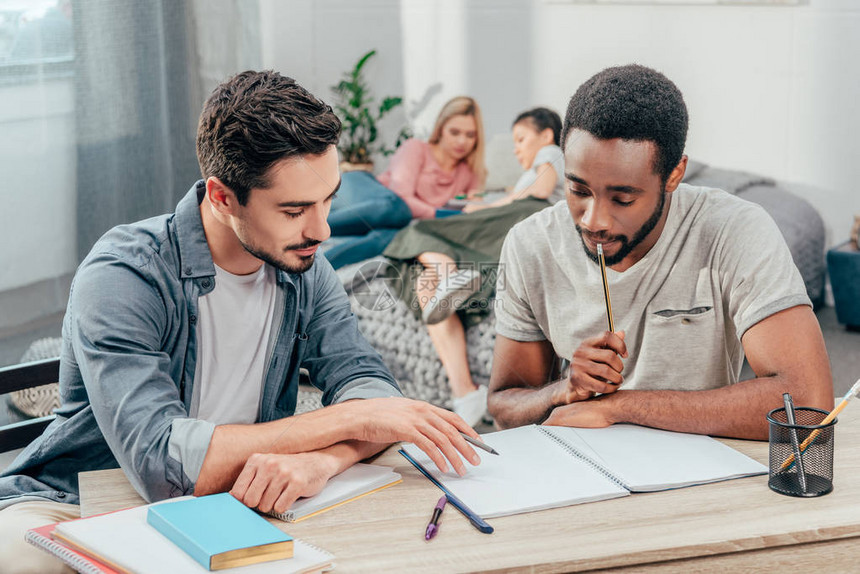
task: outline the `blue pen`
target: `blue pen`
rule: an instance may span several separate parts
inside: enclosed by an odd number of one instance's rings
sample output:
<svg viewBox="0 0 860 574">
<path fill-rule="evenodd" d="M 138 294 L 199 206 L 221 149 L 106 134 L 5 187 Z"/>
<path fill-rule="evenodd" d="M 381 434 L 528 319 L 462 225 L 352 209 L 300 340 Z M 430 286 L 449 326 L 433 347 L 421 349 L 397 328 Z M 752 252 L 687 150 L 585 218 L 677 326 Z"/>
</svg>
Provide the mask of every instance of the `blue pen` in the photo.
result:
<svg viewBox="0 0 860 574">
<path fill-rule="evenodd" d="M 487 523 L 479 516 L 470 509 L 429 473 L 426 469 L 404 450 L 401 448 L 398 452 L 402 455 L 420 472 L 440 489 L 444 493 L 447 498 L 449 503 L 459 510 L 479 531 L 483 533 L 490 534 L 494 532 L 493 527 Z"/>
</svg>

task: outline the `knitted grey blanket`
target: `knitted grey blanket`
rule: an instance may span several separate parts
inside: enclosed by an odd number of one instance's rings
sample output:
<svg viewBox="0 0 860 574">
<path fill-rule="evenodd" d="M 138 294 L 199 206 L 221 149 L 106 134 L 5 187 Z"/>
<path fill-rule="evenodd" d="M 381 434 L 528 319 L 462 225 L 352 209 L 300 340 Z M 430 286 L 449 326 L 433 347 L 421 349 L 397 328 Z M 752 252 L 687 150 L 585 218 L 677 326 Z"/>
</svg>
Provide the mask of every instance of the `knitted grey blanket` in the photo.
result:
<svg viewBox="0 0 860 574">
<path fill-rule="evenodd" d="M 397 296 L 391 282 L 385 275 L 387 260 L 381 256 L 342 268 L 337 271 L 352 302 L 352 308 L 358 320 L 360 330 L 374 348 L 379 352 L 400 386 L 405 396 L 420 399 L 444 407 L 450 408 L 450 393 L 445 372 L 432 344 L 426 327 Z M 486 385 L 489 381 L 495 336 L 494 316 L 491 311 L 486 319 L 466 331 L 469 365 L 475 383 Z"/>
</svg>

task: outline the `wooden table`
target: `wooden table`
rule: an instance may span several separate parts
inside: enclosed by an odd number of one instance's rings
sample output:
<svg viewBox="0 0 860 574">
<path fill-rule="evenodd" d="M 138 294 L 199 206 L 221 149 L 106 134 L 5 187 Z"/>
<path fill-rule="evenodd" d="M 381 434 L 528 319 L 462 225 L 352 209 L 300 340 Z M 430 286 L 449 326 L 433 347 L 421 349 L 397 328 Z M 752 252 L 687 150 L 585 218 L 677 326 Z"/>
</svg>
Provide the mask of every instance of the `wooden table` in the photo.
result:
<svg viewBox="0 0 860 574">
<path fill-rule="evenodd" d="M 338 572 L 381 571 L 426 571 L 561 572 L 611 568 L 621 572 L 663 572 L 718 571 L 773 572 L 779 570 L 841 572 L 858 572 L 860 559 L 860 413 L 850 412 L 837 423 L 833 493 L 814 499 L 787 498 L 768 489 L 766 475 L 663 492 L 633 495 L 623 498 L 488 520 L 495 528 L 494 535 L 481 534 L 450 505 L 445 511 L 438 536 L 426 543 L 422 534 L 440 493 L 391 447 L 375 463 L 396 467 L 404 482 L 295 525 L 273 520 L 283 530 L 335 554 Z M 143 503 L 119 470 L 108 470 L 80 474 L 82 514 L 86 516 Z M 726 439 L 725 443 L 768 465 L 768 443 Z"/>
</svg>

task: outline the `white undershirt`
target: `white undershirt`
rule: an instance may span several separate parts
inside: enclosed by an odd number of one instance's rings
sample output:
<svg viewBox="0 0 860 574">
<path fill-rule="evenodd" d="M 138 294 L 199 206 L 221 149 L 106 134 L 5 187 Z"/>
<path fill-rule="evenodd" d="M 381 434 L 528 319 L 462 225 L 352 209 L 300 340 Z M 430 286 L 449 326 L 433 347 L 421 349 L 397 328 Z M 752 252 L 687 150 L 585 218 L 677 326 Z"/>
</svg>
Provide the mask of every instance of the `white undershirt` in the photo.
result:
<svg viewBox="0 0 860 574">
<path fill-rule="evenodd" d="M 216 265 L 215 289 L 198 299 L 197 358 L 193 393 L 199 397 L 199 401 L 193 399 L 191 417 L 219 424 L 256 422 L 264 379 L 267 345 L 272 327 L 276 298 L 276 283 L 274 269 L 265 263 L 257 272 L 242 276 L 231 274 Z"/>
</svg>

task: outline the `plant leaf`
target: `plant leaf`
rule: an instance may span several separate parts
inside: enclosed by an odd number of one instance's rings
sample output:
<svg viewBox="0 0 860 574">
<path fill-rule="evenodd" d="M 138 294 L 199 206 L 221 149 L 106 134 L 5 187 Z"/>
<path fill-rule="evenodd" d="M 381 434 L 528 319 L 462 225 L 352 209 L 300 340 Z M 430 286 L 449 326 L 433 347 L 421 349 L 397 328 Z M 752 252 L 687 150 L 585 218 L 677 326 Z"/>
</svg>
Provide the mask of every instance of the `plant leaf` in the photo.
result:
<svg viewBox="0 0 860 574">
<path fill-rule="evenodd" d="M 362 68 L 369 59 L 377 53 L 375 49 L 368 52 L 363 56 L 359 60 L 356 65 L 353 71 L 353 75 L 357 77 L 361 72 Z"/>
<path fill-rule="evenodd" d="M 388 156 L 394 151 L 378 141 L 379 133 L 377 122 L 390 111 L 403 103 L 402 97 L 385 97 L 378 106 L 364 75 L 363 71 L 368 61 L 376 54 L 376 50 L 371 50 L 362 56 L 351 70 L 344 73 L 342 79 L 331 88 L 334 94 L 333 108 L 341 119 L 342 129 L 338 150 L 344 160 L 356 163 L 366 163 L 372 161 L 373 154 L 380 153 Z M 400 132 L 394 145 L 395 150 L 406 139 L 412 135 L 405 126 Z"/>
<path fill-rule="evenodd" d="M 384 99 L 379 107 L 379 110 L 377 118 L 381 119 L 386 113 L 402 104 L 402 97 L 386 97 Z"/>
</svg>

